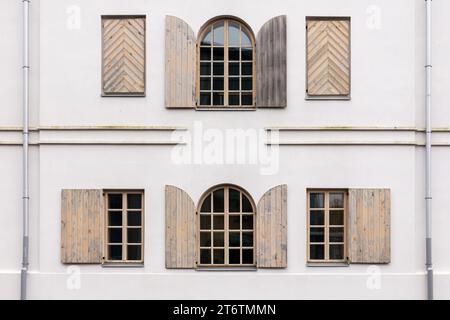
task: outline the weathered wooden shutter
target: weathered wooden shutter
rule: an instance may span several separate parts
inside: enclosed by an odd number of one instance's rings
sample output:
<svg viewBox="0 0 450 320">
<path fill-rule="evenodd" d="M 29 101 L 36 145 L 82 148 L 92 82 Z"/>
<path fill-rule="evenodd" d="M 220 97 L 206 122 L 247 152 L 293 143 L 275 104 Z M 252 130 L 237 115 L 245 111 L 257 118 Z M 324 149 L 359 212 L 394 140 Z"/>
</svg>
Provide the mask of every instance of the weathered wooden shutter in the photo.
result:
<svg viewBox="0 0 450 320">
<path fill-rule="evenodd" d="M 350 263 L 371 263 L 384 264 L 390 262 L 390 189 L 349 189 L 348 220 L 348 251 Z"/>
<path fill-rule="evenodd" d="M 102 262 L 103 242 L 103 211 L 104 204 L 103 199 L 102 190 L 67 190 L 62 190 L 61 197 L 61 262 L 65 264 L 93 264 Z"/>
<path fill-rule="evenodd" d="M 165 100 L 166 108 L 195 108 L 196 86 L 196 38 L 192 29 L 185 21 L 173 16 L 166 16 L 165 53 L 166 57 L 165 72 Z"/>
<path fill-rule="evenodd" d="M 350 93 L 350 20 L 346 18 L 308 18 L 307 22 L 307 96 L 348 96 Z"/>
<path fill-rule="evenodd" d="M 146 22 L 145 17 L 116 17 L 102 16 L 102 94 L 106 96 L 128 95 L 141 96 L 145 95 L 145 57 L 146 53 L 145 46 L 145 26 Z"/>
<path fill-rule="evenodd" d="M 287 185 L 280 185 L 267 191 L 260 200 L 257 207 L 256 220 L 256 229 L 257 235 L 256 239 L 257 253 L 257 268 L 287 268 Z"/>
<path fill-rule="evenodd" d="M 175 268 L 195 268 L 196 256 L 196 211 L 194 203 L 188 194 L 181 189 L 173 186 L 166 186 L 165 191 L 165 200 L 166 248 L 165 252 L 166 268 L 170 269 Z"/>
<path fill-rule="evenodd" d="M 256 95 L 256 101 L 257 107 L 286 107 L 287 101 L 287 53 L 286 49 L 287 43 L 287 37 L 286 16 L 282 15 L 274 18 L 265 23 L 257 35 L 256 50 L 256 72 L 257 76 Z"/>
</svg>

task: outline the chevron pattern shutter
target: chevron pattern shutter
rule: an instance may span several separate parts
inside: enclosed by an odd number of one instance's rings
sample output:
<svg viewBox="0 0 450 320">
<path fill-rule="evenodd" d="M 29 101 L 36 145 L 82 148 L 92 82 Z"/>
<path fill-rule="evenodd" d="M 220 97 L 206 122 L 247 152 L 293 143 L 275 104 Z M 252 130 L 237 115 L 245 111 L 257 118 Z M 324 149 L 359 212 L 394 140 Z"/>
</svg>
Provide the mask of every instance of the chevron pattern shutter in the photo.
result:
<svg viewBox="0 0 450 320">
<path fill-rule="evenodd" d="M 102 94 L 105 96 L 145 96 L 145 58 L 146 54 L 145 45 L 145 30 L 146 21 L 144 16 L 134 17 L 116 17 L 102 16 Z"/>
<path fill-rule="evenodd" d="M 309 18 L 307 21 L 307 95 L 312 97 L 317 96 L 350 96 L 350 19 L 346 18 Z"/>
</svg>

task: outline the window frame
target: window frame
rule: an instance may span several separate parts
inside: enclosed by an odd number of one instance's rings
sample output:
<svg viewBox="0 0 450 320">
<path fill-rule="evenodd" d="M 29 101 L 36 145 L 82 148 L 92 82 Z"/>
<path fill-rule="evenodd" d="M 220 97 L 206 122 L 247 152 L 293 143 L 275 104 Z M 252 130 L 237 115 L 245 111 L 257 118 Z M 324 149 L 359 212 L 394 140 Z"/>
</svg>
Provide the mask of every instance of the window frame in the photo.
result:
<svg viewBox="0 0 450 320">
<path fill-rule="evenodd" d="M 145 191 L 140 189 L 134 190 L 135 189 L 125 190 L 103 190 L 104 200 L 104 241 L 103 264 L 109 264 L 114 265 L 118 264 L 133 265 L 140 265 L 144 264 L 145 231 Z M 122 225 L 116 227 L 122 229 L 122 252 L 122 260 L 114 260 L 109 258 L 109 250 L 108 231 L 110 228 L 108 221 L 110 211 L 122 211 Z M 141 228 L 141 240 L 140 244 L 136 243 L 131 243 L 131 245 L 141 245 L 141 260 L 127 260 L 127 246 L 129 245 L 126 230 L 129 228 L 127 220 L 127 214 L 129 210 L 134 211 L 141 211 L 141 222 L 140 226 L 131 226 L 131 228 L 136 229 Z M 129 209 L 127 205 L 127 194 L 141 194 L 141 209 Z M 108 196 L 112 194 L 118 194 L 122 195 L 122 209 L 110 209 L 108 206 Z"/>
<path fill-rule="evenodd" d="M 256 38 L 250 26 L 242 20 L 236 17 L 230 16 L 220 16 L 210 20 L 202 26 L 198 34 L 196 49 L 196 97 L 196 101 L 195 106 L 196 110 L 218 110 L 222 111 L 227 110 L 256 110 L 256 45 Z M 211 83 L 211 103 L 210 105 L 200 105 L 200 82 L 201 78 L 200 71 L 201 61 L 200 57 L 201 41 L 209 30 L 213 35 L 213 26 L 220 22 L 224 23 L 224 46 L 214 46 L 214 43 L 211 44 L 211 48 L 218 47 L 224 47 L 224 76 L 224 105 L 213 105 L 213 83 Z M 240 39 L 242 40 L 242 30 L 245 30 L 249 37 L 251 42 L 252 52 L 252 105 L 242 105 L 241 96 L 240 98 L 240 105 L 229 105 L 229 98 L 230 93 L 229 88 L 229 46 L 229 40 L 228 33 L 230 23 L 235 23 L 240 25 Z M 240 71 L 239 78 L 241 84 L 242 76 L 241 71 L 242 57 L 241 54 L 238 61 L 231 61 L 240 63 Z M 240 90 L 232 90 L 240 95 L 244 92 L 250 92 L 250 90 L 242 90 L 240 84 Z M 212 67 L 211 70 L 211 82 L 214 78 Z M 213 55 L 211 55 L 210 63 L 214 63 Z M 242 48 L 242 42 L 239 47 Z M 249 62 L 248 60 L 244 60 L 245 62 Z"/>
<path fill-rule="evenodd" d="M 343 264 L 348 263 L 348 221 L 348 189 L 340 189 L 307 189 L 307 207 L 306 222 L 307 230 L 306 234 L 307 238 L 306 244 L 307 260 L 307 264 Z M 331 208 L 331 210 L 343 210 L 343 225 L 331 225 L 331 227 L 344 228 L 343 235 L 343 242 L 329 242 L 329 232 L 330 227 L 329 220 L 330 211 L 329 198 L 330 193 L 344 193 L 344 208 Z M 329 250 L 330 244 L 343 244 L 343 259 L 329 259 Z M 324 193 L 324 208 L 311 208 L 310 199 L 310 193 Z M 310 252 L 310 248 L 311 244 L 324 244 L 324 259 L 311 259 Z M 324 210 L 324 225 L 311 225 L 310 221 L 311 210 Z M 310 242 L 311 227 L 324 227 L 324 242 Z"/>
</svg>

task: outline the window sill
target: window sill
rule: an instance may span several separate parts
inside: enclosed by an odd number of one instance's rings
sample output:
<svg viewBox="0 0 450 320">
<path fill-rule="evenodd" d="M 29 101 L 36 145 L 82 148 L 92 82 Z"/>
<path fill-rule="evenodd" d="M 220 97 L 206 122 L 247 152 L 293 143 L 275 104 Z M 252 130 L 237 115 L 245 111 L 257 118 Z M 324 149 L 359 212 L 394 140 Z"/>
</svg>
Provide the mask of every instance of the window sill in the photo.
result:
<svg viewBox="0 0 450 320">
<path fill-rule="evenodd" d="M 214 271 L 222 272 L 226 271 L 225 272 L 229 271 L 234 272 L 239 272 L 243 271 L 246 272 L 251 271 L 249 272 L 256 271 L 257 271 L 257 267 L 256 266 L 252 267 L 214 267 L 200 266 L 195 269 L 195 270 L 200 272 L 204 271 L 208 272 L 209 271 L 216 272 Z"/>
<path fill-rule="evenodd" d="M 131 263 L 123 262 L 106 262 L 101 265 L 104 268 L 142 268 L 144 267 L 144 263 L 142 262 Z"/>
<path fill-rule="evenodd" d="M 345 262 L 307 262 L 306 266 L 309 267 L 349 267 L 350 265 L 349 263 Z"/>
<path fill-rule="evenodd" d="M 310 96 L 306 95 L 305 98 L 305 100 L 310 101 L 349 101 L 351 100 L 351 96 Z"/>
<path fill-rule="evenodd" d="M 255 111 L 257 110 L 256 106 L 250 106 L 248 107 L 196 107 L 195 110 L 198 111 Z"/>
<path fill-rule="evenodd" d="M 142 97 L 146 97 L 146 95 L 145 93 L 139 94 L 141 93 L 131 94 L 106 94 L 102 93 L 101 96 L 102 97 L 107 97 L 105 98 L 112 97 Z"/>
</svg>

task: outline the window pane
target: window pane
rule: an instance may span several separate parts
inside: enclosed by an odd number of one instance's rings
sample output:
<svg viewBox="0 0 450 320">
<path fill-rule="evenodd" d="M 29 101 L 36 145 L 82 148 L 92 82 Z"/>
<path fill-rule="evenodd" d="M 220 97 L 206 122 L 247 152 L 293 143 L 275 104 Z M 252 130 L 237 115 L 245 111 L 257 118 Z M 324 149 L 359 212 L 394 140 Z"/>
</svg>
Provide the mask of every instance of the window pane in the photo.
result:
<svg viewBox="0 0 450 320">
<path fill-rule="evenodd" d="M 248 213 L 253 212 L 253 208 L 251 204 L 249 199 L 243 193 L 242 196 L 242 212 L 244 212 Z"/>
<path fill-rule="evenodd" d="M 242 80 L 241 84 L 242 90 L 252 90 L 252 86 L 253 80 L 250 76 L 249 78 L 242 78 Z"/>
<path fill-rule="evenodd" d="M 253 58 L 252 48 L 242 48 L 242 53 L 241 60 L 244 61 L 251 61 Z"/>
<path fill-rule="evenodd" d="M 132 212 L 128 212 L 127 215 L 127 222 L 128 226 L 140 226 L 142 225 L 141 216 L 141 212 L 139 211 L 136 211 Z"/>
<path fill-rule="evenodd" d="M 200 263 L 203 264 L 211 264 L 211 250 L 209 249 L 201 249 L 200 252 Z"/>
<path fill-rule="evenodd" d="M 201 40 L 201 45 L 211 45 L 212 41 L 212 33 L 210 29 L 205 35 L 202 41 Z"/>
<path fill-rule="evenodd" d="M 224 249 L 215 249 L 213 250 L 214 254 L 214 264 L 224 264 Z"/>
<path fill-rule="evenodd" d="M 223 61 L 224 59 L 224 48 L 213 48 L 213 60 L 216 61 Z"/>
<path fill-rule="evenodd" d="M 211 195 L 208 195 L 205 199 L 203 203 L 201 208 L 201 212 L 209 212 L 207 213 L 211 212 Z"/>
<path fill-rule="evenodd" d="M 112 245 L 108 246 L 108 252 L 109 260 L 122 260 L 122 245 Z"/>
<path fill-rule="evenodd" d="M 232 247 L 240 247 L 240 232 L 230 232 L 229 235 L 229 246 Z"/>
<path fill-rule="evenodd" d="M 229 215 L 229 229 L 232 230 L 239 230 L 240 228 L 240 215 Z"/>
<path fill-rule="evenodd" d="M 240 192 L 237 190 L 233 189 L 229 189 L 229 212 L 240 212 Z"/>
<path fill-rule="evenodd" d="M 108 208 L 111 209 L 122 209 L 122 194 L 109 194 L 108 197 Z"/>
<path fill-rule="evenodd" d="M 253 232 L 243 232 L 242 235 L 242 246 L 245 247 L 252 247 L 253 245 Z"/>
<path fill-rule="evenodd" d="M 122 226 L 122 212 L 109 212 L 109 226 Z"/>
<path fill-rule="evenodd" d="M 337 244 L 339 245 L 334 244 L 332 245 L 330 245 L 330 259 L 335 260 L 343 260 L 344 258 L 344 245 L 342 244 Z"/>
<path fill-rule="evenodd" d="M 215 77 L 214 79 L 213 77 L 213 90 L 224 90 L 224 78 L 220 77 L 220 78 Z"/>
<path fill-rule="evenodd" d="M 329 241 L 332 242 L 344 242 L 344 228 L 342 227 L 331 227 L 329 230 Z"/>
<path fill-rule="evenodd" d="M 229 252 L 229 263 L 232 264 L 240 264 L 240 249 L 230 249 Z"/>
<path fill-rule="evenodd" d="M 240 59 L 239 55 L 240 51 L 239 48 L 229 48 L 229 55 L 228 59 L 231 61 L 239 61 Z"/>
<path fill-rule="evenodd" d="M 211 75 L 211 63 L 209 62 L 201 62 L 200 67 L 200 74 L 203 75 Z"/>
<path fill-rule="evenodd" d="M 141 260 L 141 246 L 139 245 L 128 245 L 127 248 L 127 259 L 130 260 Z"/>
<path fill-rule="evenodd" d="M 200 81 L 200 90 L 211 90 L 211 78 L 207 77 L 209 78 L 204 78 L 202 77 Z"/>
<path fill-rule="evenodd" d="M 214 25 L 214 45 L 224 45 L 224 24 L 225 23 L 221 22 Z"/>
<path fill-rule="evenodd" d="M 213 222 L 214 230 L 224 230 L 224 216 L 222 215 L 218 215 L 220 216 L 215 215 L 213 218 Z"/>
<path fill-rule="evenodd" d="M 210 247 L 211 245 L 211 232 L 201 232 L 200 235 L 200 246 L 203 247 Z"/>
<path fill-rule="evenodd" d="M 241 97 L 241 101 L 242 99 L 241 104 L 244 105 L 249 105 L 247 106 L 253 105 L 253 98 L 252 94 L 242 94 Z"/>
<path fill-rule="evenodd" d="M 312 244 L 314 245 L 310 245 L 310 259 L 315 260 L 323 260 L 324 258 L 324 245 L 316 245 Z"/>
<path fill-rule="evenodd" d="M 229 105 L 236 106 L 240 105 L 239 96 L 241 95 L 237 94 L 230 93 L 229 98 Z"/>
<path fill-rule="evenodd" d="M 130 243 L 141 243 L 141 229 L 139 228 L 128 228 L 127 231 L 127 242 Z"/>
<path fill-rule="evenodd" d="M 233 23 L 229 23 L 229 32 L 228 37 L 229 35 L 228 45 L 231 46 L 240 46 L 240 28 L 239 24 Z"/>
<path fill-rule="evenodd" d="M 206 61 L 211 60 L 211 48 L 209 47 L 203 48 L 205 47 L 201 47 L 200 50 L 200 60 L 204 60 Z"/>
<path fill-rule="evenodd" d="M 247 63 L 242 63 L 242 75 L 252 75 L 253 71 L 253 64 L 250 62 L 245 62 Z"/>
<path fill-rule="evenodd" d="M 342 210 L 332 210 L 334 211 L 330 211 L 330 225 L 344 225 L 344 211 Z"/>
<path fill-rule="evenodd" d="M 233 75 L 237 76 L 240 75 L 239 72 L 239 63 L 231 62 L 229 64 L 229 75 L 230 75 L 234 76 Z"/>
<path fill-rule="evenodd" d="M 310 224 L 313 225 L 324 225 L 325 223 L 325 217 L 323 209 L 318 211 L 311 211 L 310 214 Z"/>
<path fill-rule="evenodd" d="M 242 229 L 253 229 L 253 215 L 243 215 L 242 218 Z"/>
<path fill-rule="evenodd" d="M 220 189 L 213 192 L 213 208 L 215 213 L 217 212 L 219 213 L 224 212 L 224 189 Z"/>
<path fill-rule="evenodd" d="M 236 78 L 229 78 L 229 90 L 239 90 L 239 83 L 240 78 L 238 77 Z"/>
<path fill-rule="evenodd" d="M 213 241 L 214 247 L 224 247 L 224 232 L 214 232 L 213 235 Z"/>
<path fill-rule="evenodd" d="M 243 249 L 242 252 L 242 263 L 245 264 L 253 264 L 253 249 Z"/>
<path fill-rule="evenodd" d="M 251 43 L 250 37 L 246 30 L 242 29 L 242 46 L 249 46 L 253 45 Z"/>
<path fill-rule="evenodd" d="M 201 93 L 200 96 L 200 105 L 206 106 L 210 106 L 211 104 L 211 94 L 209 93 Z"/>
<path fill-rule="evenodd" d="M 127 201 L 128 209 L 141 209 L 142 202 L 142 198 L 141 194 L 127 194 Z"/>
<path fill-rule="evenodd" d="M 223 106 L 224 104 L 224 96 L 223 92 L 217 92 L 213 93 L 213 105 L 216 106 Z"/>
<path fill-rule="evenodd" d="M 109 235 L 108 238 L 108 242 L 111 243 L 122 243 L 122 229 L 120 228 L 109 228 L 108 231 Z"/>
<path fill-rule="evenodd" d="M 223 76 L 224 74 L 224 63 L 222 62 L 218 62 L 213 63 L 213 74 L 216 76 Z"/>
<path fill-rule="evenodd" d="M 203 230 L 210 230 L 211 228 L 211 216 L 209 215 L 200 215 L 200 228 Z"/>
<path fill-rule="evenodd" d="M 321 228 L 314 227 L 310 228 L 310 242 L 324 242 L 324 228 Z"/>
<path fill-rule="evenodd" d="M 329 204 L 330 208 L 344 208 L 344 194 L 342 193 L 330 193 L 329 196 Z"/>
<path fill-rule="evenodd" d="M 310 193 L 310 208 L 324 208 L 324 194 L 322 193 Z"/>
</svg>

